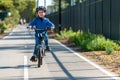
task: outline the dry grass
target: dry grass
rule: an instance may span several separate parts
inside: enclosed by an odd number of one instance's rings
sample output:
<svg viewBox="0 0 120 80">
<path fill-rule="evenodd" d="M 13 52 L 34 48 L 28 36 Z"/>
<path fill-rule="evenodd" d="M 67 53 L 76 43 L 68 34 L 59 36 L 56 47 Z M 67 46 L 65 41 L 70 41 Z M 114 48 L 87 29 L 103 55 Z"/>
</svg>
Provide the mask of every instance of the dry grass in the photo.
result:
<svg viewBox="0 0 120 80">
<path fill-rule="evenodd" d="M 90 52 L 82 52 L 83 55 L 96 62 L 101 65 L 102 65 L 111 70 L 111 72 L 113 72 L 118 75 L 120 76 L 120 58 L 119 54 L 120 56 L 120 51 L 118 51 L 111 55 L 108 55 L 104 52 L 106 51 L 94 51 Z"/>
</svg>

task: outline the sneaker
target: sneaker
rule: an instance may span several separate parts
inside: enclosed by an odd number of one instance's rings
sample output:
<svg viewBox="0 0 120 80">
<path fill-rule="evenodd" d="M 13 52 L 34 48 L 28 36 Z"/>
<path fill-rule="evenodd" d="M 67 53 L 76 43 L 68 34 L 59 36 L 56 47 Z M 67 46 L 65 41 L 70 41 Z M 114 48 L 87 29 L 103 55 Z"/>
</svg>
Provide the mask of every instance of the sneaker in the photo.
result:
<svg viewBox="0 0 120 80">
<path fill-rule="evenodd" d="M 49 46 L 47 46 L 46 49 L 46 51 L 50 51 L 51 50 Z"/>
<path fill-rule="evenodd" d="M 32 56 L 30 60 L 30 61 L 35 62 L 37 61 L 37 58 L 34 56 Z"/>
</svg>

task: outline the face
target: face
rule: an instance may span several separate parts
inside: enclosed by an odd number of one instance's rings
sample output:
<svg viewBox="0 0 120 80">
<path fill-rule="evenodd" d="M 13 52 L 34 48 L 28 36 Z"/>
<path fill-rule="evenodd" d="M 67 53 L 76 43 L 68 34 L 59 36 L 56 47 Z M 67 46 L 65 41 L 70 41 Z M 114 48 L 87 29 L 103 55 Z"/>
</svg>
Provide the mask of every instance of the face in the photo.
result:
<svg viewBox="0 0 120 80">
<path fill-rule="evenodd" d="M 43 18 L 45 16 L 45 12 L 43 10 L 39 10 L 38 13 L 37 13 L 40 18 Z"/>
</svg>

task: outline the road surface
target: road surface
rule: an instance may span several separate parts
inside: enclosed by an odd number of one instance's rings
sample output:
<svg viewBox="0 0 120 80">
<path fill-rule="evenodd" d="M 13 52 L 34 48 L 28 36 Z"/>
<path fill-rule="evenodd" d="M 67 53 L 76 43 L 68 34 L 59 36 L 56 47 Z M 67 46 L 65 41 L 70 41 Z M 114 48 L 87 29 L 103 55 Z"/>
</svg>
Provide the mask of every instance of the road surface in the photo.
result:
<svg viewBox="0 0 120 80">
<path fill-rule="evenodd" d="M 0 80 L 116 80 L 114 79 L 120 80 L 120 78 L 114 75 L 108 71 L 95 64 L 89 60 L 82 56 L 77 53 L 59 42 L 58 41 L 53 39 L 49 39 L 49 43 L 52 49 L 50 52 L 46 52 L 46 56 L 44 57 L 44 61 L 42 66 L 39 68 L 37 68 L 37 63 L 31 62 L 29 60 L 32 55 L 34 47 L 34 31 L 26 29 L 25 25 L 20 25 L 14 29 L 9 35 L 4 38 L 0 40 Z"/>
</svg>

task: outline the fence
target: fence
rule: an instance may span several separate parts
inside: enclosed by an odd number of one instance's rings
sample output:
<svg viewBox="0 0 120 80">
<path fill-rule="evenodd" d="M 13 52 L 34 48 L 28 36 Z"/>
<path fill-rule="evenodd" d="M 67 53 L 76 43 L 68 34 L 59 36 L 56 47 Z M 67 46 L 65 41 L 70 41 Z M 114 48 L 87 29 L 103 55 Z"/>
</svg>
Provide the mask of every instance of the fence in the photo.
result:
<svg viewBox="0 0 120 80">
<path fill-rule="evenodd" d="M 116 40 L 120 39 L 120 4 L 119 6 L 120 0 L 87 0 L 77 5 L 69 7 L 63 10 L 62 10 L 61 14 L 62 14 L 61 18 L 62 24 L 62 28 L 66 28 L 69 29 L 71 27 L 74 31 L 81 30 L 85 31 L 89 31 L 96 34 L 102 34 L 108 38 L 110 38 Z M 59 16 L 58 12 L 54 13 L 53 13 L 47 16 L 48 17 L 55 23 L 56 27 L 56 29 L 58 29 L 59 21 Z"/>
</svg>

